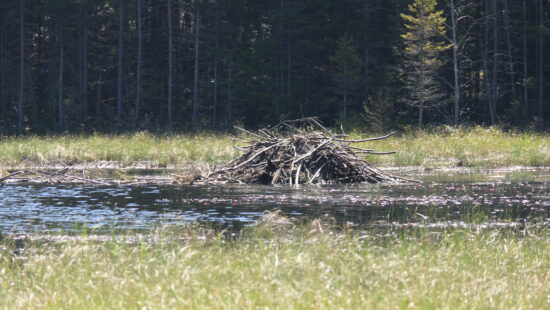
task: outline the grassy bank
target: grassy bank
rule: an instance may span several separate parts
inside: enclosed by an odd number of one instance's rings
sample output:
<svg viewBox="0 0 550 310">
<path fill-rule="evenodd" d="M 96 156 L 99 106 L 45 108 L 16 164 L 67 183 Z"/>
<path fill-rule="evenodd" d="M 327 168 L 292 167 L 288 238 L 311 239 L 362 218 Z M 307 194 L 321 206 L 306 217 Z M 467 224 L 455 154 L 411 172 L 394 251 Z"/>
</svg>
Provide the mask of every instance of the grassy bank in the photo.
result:
<svg viewBox="0 0 550 310">
<path fill-rule="evenodd" d="M 403 135 L 376 142 L 372 142 L 367 146 L 385 150 L 396 150 L 397 154 L 390 156 L 380 156 L 369 159 L 376 163 L 385 166 L 408 166 L 449 167 L 461 166 L 470 167 L 488 167 L 525 166 L 550 166 L 550 135 L 526 132 L 507 132 L 494 128 L 484 128 L 478 127 L 462 129 L 444 127 L 433 131 L 421 131 Z"/>
<path fill-rule="evenodd" d="M 522 236 L 492 231 L 480 233 L 457 231 L 436 236 L 428 235 L 403 238 L 393 236 L 380 238 L 356 233 L 334 233 L 326 229 L 322 231 L 311 227 L 287 229 L 283 233 L 267 229 L 257 229 L 236 240 L 230 241 L 212 235 L 203 239 L 204 233 L 197 230 L 186 231 L 187 240 L 174 242 L 173 234 L 163 232 L 152 235 L 154 243 L 99 242 L 86 239 L 63 242 L 31 242 L 20 257 L 13 257 L 9 243 L 0 250 L 0 308 L 13 309 L 252 309 L 260 308 L 285 309 L 399 309 L 407 308 L 436 309 L 543 309 L 550 306 L 550 239 L 547 231 Z"/>
<path fill-rule="evenodd" d="M 39 165 L 87 163 L 102 161 L 112 161 L 124 166 L 131 166 L 138 162 L 148 161 L 154 167 L 177 166 L 187 165 L 192 162 L 221 163 L 229 160 L 238 153 L 232 146 L 233 142 L 229 136 L 209 134 L 189 135 L 172 135 L 158 136 L 147 133 L 135 133 L 137 134 L 75 136 L 71 135 L 63 136 L 50 136 L 42 137 L 36 136 L 17 138 L 7 138 L 0 141 L 0 165 L 6 166 Z"/>
<path fill-rule="evenodd" d="M 131 166 L 138 162 L 148 161 L 151 166 L 158 167 L 172 166 L 177 168 L 198 162 L 219 164 L 229 160 L 239 154 L 232 146 L 233 142 L 229 136 L 212 134 L 157 136 L 145 133 L 120 135 L 61 136 L 8 138 L 0 139 L 0 166 L 13 167 L 75 163 L 91 163 L 99 161 L 113 161 L 123 166 Z M 424 131 L 399 134 L 389 139 L 369 143 L 362 146 L 382 151 L 397 151 L 396 155 L 370 156 L 369 161 L 382 166 L 412 166 L 445 167 L 463 166 L 476 167 L 498 167 L 518 165 L 523 166 L 550 166 L 550 136 L 538 133 L 508 133 L 497 129 L 485 128 L 454 129 L 445 127 L 434 131 Z M 353 139 L 372 135 L 366 134 L 352 133 Z"/>
</svg>

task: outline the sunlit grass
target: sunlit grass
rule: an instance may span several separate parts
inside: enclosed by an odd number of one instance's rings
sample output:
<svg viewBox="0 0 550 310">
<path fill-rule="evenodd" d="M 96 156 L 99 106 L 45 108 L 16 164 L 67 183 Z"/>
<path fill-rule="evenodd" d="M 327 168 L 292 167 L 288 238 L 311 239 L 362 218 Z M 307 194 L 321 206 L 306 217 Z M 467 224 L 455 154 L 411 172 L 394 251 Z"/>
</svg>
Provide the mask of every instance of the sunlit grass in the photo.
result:
<svg viewBox="0 0 550 310">
<path fill-rule="evenodd" d="M 453 167 L 457 166 L 474 167 L 536 166 L 550 166 L 550 136 L 540 133 L 514 132 L 505 132 L 499 129 L 478 127 L 466 128 L 442 127 L 432 131 L 420 131 L 402 134 L 398 133 L 395 137 L 362 145 L 366 148 L 373 148 L 383 151 L 397 150 L 396 155 L 371 156 L 367 158 L 374 163 L 385 166 L 415 166 L 438 167 Z M 354 137 L 365 136 L 354 133 Z"/>
<path fill-rule="evenodd" d="M 542 309 L 550 307 L 550 239 L 547 231 L 523 235 L 514 233 L 454 231 L 436 235 L 376 237 L 351 231 L 342 233 L 314 225 L 305 227 L 278 229 L 262 228 L 254 229 L 236 240 L 230 240 L 211 234 L 204 237 L 204 231 L 187 231 L 183 242 L 178 233 L 152 232 L 153 243 L 132 243 L 117 241 L 91 241 L 85 238 L 66 242 L 30 242 L 20 256 L 11 255 L 13 248 L 8 242 L 0 251 L 0 308 L 13 309 L 255 309 L 398 309 L 409 308 L 432 309 Z"/>
<path fill-rule="evenodd" d="M 46 165 L 58 163 L 88 163 L 100 161 L 113 161 L 123 166 L 131 166 L 137 162 L 148 161 L 151 166 L 162 167 L 169 165 L 184 165 L 194 161 L 210 162 L 222 162 L 227 161 L 236 155 L 236 151 L 232 146 L 232 141 L 228 136 L 212 134 L 155 136 L 147 133 L 138 133 L 136 134 L 115 135 L 65 136 L 49 136 L 43 137 L 35 136 L 20 138 L 8 138 L 0 142 L 0 162 L 5 166 L 30 165 Z"/>
<path fill-rule="evenodd" d="M 79 163 L 91 163 L 101 161 L 111 161 L 123 166 L 132 166 L 139 162 L 147 162 L 152 167 L 180 167 L 196 163 L 220 164 L 226 162 L 239 154 L 232 146 L 233 142 L 229 135 L 217 134 L 197 134 L 191 135 L 179 134 L 163 135 L 159 136 L 147 133 L 118 135 L 47 136 L 43 137 L 35 136 L 17 138 L 5 138 L 0 141 L 0 165 L 6 167 Z M 369 156 L 368 160 L 380 166 L 411 166 L 444 167 L 464 166 L 472 167 L 535 166 L 550 166 L 550 136 L 541 133 L 507 132 L 494 128 L 484 128 L 480 127 L 464 128 L 441 127 L 435 130 L 400 133 L 386 140 L 364 143 L 363 147 L 384 151 L 397 151 L 396 155 Z M 358 138 L 371 136 L 374 134 L 354 132 L 351 137 Z"/>
</svg>

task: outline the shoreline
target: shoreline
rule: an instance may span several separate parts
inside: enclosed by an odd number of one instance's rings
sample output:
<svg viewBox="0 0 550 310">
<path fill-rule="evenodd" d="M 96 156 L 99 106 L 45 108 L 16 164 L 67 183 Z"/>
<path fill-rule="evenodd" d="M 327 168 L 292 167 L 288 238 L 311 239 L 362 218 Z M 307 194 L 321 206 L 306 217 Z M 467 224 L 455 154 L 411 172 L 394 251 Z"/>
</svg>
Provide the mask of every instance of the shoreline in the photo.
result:
<svg viewBox="0 0 550 310">
<path fill-rule="evenodd" d="M 205 174 L 224 164 L 213 165 L 199 161 L 183 165 L 175 165 L 159 166 L 149 162 L 141 162 L 134 165 L 125 165 L 112 161 L 98 161 L 98 162 L 67 165 L 55 164 L 50 165 L 42 164 L 38 165 L 12 166 L 7 167 L 0 164 L 0 184 L 29 183 L 33 184 L 46 183 L 116 185 L 145 185 L 149 184 L 164 185 L 174 184 L 181 185 L 189 184 L 197 176 Z M 550 171 L 550 166 L 514 166 L 492 167 L 436 167 L 414 166 L 374 166 L 377 168 L 393 174 L 407 176 L 420 176 L 432 174 L 450 173 L 457 174 L 470 174 L 474 173 L 483 174 Z"/>
</svg>

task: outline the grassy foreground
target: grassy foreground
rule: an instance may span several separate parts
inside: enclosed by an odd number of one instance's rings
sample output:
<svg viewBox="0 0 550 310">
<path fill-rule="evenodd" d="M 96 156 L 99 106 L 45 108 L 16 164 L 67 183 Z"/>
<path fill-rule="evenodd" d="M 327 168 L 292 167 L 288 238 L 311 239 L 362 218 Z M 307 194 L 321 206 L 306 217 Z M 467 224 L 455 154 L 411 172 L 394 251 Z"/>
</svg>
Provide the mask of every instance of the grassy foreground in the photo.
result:
<svg viewBox="0 0 550 310">
<path fill-rule="evenodd" d="M 0 166 L 5 168 L 14 167 L 60 164 L 91 163 L 102 161 L 113 161 L 122 166 L 132 166 L 139 162 L 147 161 L 153 167 L 180 167 L 199 162 L 213 164 L 223 163 L 238 155 L 238 151 L 232 147 L 233 142 L 228 135 L 212 134 L 155 136 L 147 133 L 118 135 L 60 136 L 9 138 L 0 139 Z M 416 166 L 439 167 L 467 166 L 474 167 L 531 166 L 550 166 L 550 136 L 538 133 L 508 133 L 498 129 L 476 127 L 464 129 L 444 127 L 431 131 L 424 131 L 399 134 L 386 140 L 371 142 L 362 146 L 382 151 L 397 151 L 397 155 L 371 156 L 368 160 L 381 166 Z M 368 134 L 353 133 L 352 138 L 373 136 Z"/>
<path fill-rule="evenodd" d="M 11 309 L 311 309 L 546 309 L 550 306 L 550 239 L 547 231 L 523 236 L 492 231 L 480 233 L 458 231 L 433 237 L 428 235 L 410 238 L 361 236 L 357 233 L 337 233 L 317 228 L 307 227 L 288 229 L 284 233 L 257 229 L 236 240 L 229 241 L 215 236 L 204 238 L 200 230 L 186 232 L 187 240 L 174 242 L 174 234 L 154 233 L 155 243 L 100 242 L 83 239 L 64 242 L 30 242 L 20 258 L 13 257 L 9 243 L 0 249 L 0 308 Z"/>
</svg>

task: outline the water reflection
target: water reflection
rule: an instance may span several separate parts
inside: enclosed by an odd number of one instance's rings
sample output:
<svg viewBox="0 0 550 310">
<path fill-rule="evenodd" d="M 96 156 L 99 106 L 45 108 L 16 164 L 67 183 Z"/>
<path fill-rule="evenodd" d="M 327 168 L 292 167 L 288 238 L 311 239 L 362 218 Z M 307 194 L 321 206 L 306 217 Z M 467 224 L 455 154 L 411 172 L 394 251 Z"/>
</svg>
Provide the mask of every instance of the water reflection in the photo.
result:
<svg viewBox="0 0 550 310">
<path fill-rule="evenodd" d="M 253 222 L 267 210 L 281 209 L 285 215 L 299 218 L 334 217 L 337 222 L 368 226 L 381 225 L 461 225 L 472 223 L 487 225 L 503 225 L 527 221 L 532 224 L 549 226 L 550 194 L 548 190 L 549 171 L 535 171 L 504 175 L 497 177 L 493 175 L 452 173 L 425 175 L 416 175 L 427 182 L 422 185 L 400 185 L 308 186 L 293 188 L 285 186 L 239 186 L 235 185 L 217 186 L 124 186 L 108 187 L 69 184 L 47 185 L 34 184 L 0 185 L 0 233 L 51 231 L 70 231 L 80 224 L 101 231 L 123 228 L 145 229 L 158 224 L 175 224 L 187 221 L 209 222 L 238 229 Z"/>
</svg>

